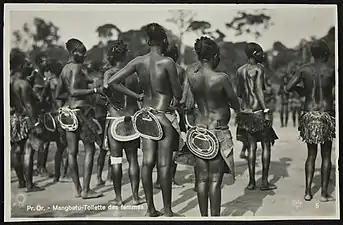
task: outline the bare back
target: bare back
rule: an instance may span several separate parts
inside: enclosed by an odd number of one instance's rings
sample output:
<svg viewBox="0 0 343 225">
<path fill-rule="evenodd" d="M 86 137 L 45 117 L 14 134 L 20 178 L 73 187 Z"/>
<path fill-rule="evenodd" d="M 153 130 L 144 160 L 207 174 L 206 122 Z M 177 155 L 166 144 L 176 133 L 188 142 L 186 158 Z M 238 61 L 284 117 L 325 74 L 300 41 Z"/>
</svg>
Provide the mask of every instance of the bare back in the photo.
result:
<svg viewBox="0 0 343 225">
<path fill-rule="evenodd" d="M 243 111 L 256 111 L 265 108 L 264 104 L 265 105 L 263 97 L 259 94 L 263 93 L 264 87 L 264 70 L 262 64 L 249 65 L 251 64 L 246 64 L 238 69 L 237 74 L 238 81 L 237 88 L 238 96 L 242 99 L 242 103 L 241 108 L 242 106 Z"/>
<path fill-rule="evenodd" d="M 335 83 L 335 76 L 334 69 L 326 63 L 322 62 L 316 62 L 304 66 L 298 70 L 298 71 L 292 78 L 287 86 L 289 90 L 294 86 L 301 82 L 303 83 L 304 87 L 305 104 L 304 109 L 306 111 L 322 111 L 322 112 L 334 110 L 334 99 L 333 90 Z"/>
<path fill-rule="evenodd" d="M 172 84 L 168 81 L 170 81 L 168 72 L 166 68 L 166 64 L 172 59 L 151 52 L 147 54 L 138 58 L 139 61 L 136 68 L 140 83 L 144 92 L 144 96 L 143 107 L 151 107 L 155 109 L 164 111 L 168 108 L 173 97 Z"/>
<path fill-rule="evenodd" d="M 63 89 L 67 91 L 69 95 L 67 100 L 64 104 L 72 108 L 82 107 L 83 106 L 90 105 L 86 96 L 72 96 L 71 91 L 72 88 L 83 89 L 88 89 L 89 81 L 88 77 L 86 77 L 86 75 L 83 71 L 81 65 L 70 62 L 65 65 L 62 71 L 60 76 L 61 76 L 62 85 L 64 86 Z"/>
<path fill-rule="evenodd" d="M 230 97 L 224 87 L 231 89 L 232 93 L 234 93 L 232 86 L 227 83 L 229 79 L 225 73 L 218 73 L 206 68 L 202 68 L 196 72 L 193 70 L 187 70 L 186 76 L 188 80 L 189 86 L 199 110 L 199 114 L 195 118 L 196 124 L 202 124 L 206 125 L 210 129 L 217 128 L 218 122 L 222 125 L 228 125 L 230 118 L 230 112 L 229 107 Z"/>
</svg>

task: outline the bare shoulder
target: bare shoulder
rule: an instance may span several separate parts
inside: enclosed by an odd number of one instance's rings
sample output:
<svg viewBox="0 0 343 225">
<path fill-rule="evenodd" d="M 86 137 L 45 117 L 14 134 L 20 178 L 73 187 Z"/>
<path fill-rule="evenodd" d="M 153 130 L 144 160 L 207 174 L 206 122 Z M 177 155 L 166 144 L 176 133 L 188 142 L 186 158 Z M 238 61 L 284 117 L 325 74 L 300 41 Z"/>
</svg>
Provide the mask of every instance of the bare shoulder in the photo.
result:
<svg viewBox="0 0 343 225">
<path fill-rule="evenodd" d="M 164 56 L 166 57 L 163 57 L 161 61 L 162 61 L 162 63 L 169 66 L 174 64 L 176 67 L 176 64 L 173 60 L 172 58 L 168 57 Z"/>
<path fill-rule="evenodd" d="M 241 66 L 237 69 L 237 73 L 239 76 L 242 75 L 243 72 L 247 65 L 248 64 L 245 64 Z"/>
</svg>

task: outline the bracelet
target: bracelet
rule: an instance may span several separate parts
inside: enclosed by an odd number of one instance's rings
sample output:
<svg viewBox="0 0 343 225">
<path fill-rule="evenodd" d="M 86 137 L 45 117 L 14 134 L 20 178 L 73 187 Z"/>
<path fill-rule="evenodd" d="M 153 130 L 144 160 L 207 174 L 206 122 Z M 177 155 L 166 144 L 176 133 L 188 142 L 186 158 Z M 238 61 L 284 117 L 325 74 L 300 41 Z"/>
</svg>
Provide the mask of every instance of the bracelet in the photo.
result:
<svg viewBox="0 0 343 225">
<path fill-rule="evenodd" d="M 92 89 L 94 90 L 94 93 L 97 93 L 97 88 Z"/>
<path fill-rule="evenodd" d="M 264 111 L 262 112 L 267 113 L 270 111 L 267 107 L 265 110 L 264 108 Z"/>
</svg>

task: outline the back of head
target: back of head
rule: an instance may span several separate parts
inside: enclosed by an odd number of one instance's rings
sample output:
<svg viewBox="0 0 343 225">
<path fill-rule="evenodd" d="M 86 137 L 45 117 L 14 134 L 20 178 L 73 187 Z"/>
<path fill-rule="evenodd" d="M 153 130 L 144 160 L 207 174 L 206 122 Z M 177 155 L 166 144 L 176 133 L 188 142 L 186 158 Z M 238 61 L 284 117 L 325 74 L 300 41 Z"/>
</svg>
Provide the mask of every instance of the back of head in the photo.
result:
<svg viewBox="0 0 343 225">
<path fill-rule="evenodd" d="M 84 47 L 83 43 L 79 40 L 74 38 L 69 39 L 66 43 L 66 47 L 69 52 L 72 53 L 79 48 L 81 47 L 85 48 Z"/>
<path fill-rule="evenodd" d="M 327 61 L 329 57 L 329 52 L 330 54 L 329 48 L 327 44 L 323 39 L 315 41 L 311 44 L 310 50 L 312 55 L 315 59 L 319 59 Z"/>
<path fill-rule="evenodd" d="M 163 27 L 160 25 L 156 23 L 150 23 L 145 27 L 146 33 L 148 40 L 149 45 L 151 46 L 156 45 L 160 45 L 167 40 L 167 36 L 165 31 Z"/>
<path fill-rule="evenodd" d="M 264 60 L 264 53 L 262 48 L 259 44 L 252 42 L 251 42 L 247 44 L 245 48 L 245 52 L 246 56 L 250 59 L 252 58 L 256 60 L 257 62 L 262 63 Z"/>
<path fill-rule="evenodd" d="M 179 56 L 178 49 L 176 45 L 169 45 L 168 49 L 167 49 L 165 54 L 164 55 L 173 59 L 175 63 L 176 62 L 177 62 Z"/>
<path fill-rule="evenodd" d="M 202 61 L 207 60 L 211 60 L 217 55 L 219 55 L 219 48 L 215 41 L 214 41 L 207 37 L 203 36 L 202 37 L 197 39 L 194 45 L 194 48 L 198 57 L 199 60 Z"/>
<path fill-rule="evenodd" d="M 10 70 L 18 69 L 19 68 L 25 63 L 25 59 L 26 59 L 25 53 L 24 53 L 20 51 L 12 50 L 10 53 Z"/>
<path fill-rule="evenodd" d="M 107 55 L 109 58 L 109 60 L 122 61 L 123 61 L 128 51 L 128 46 L 121 40 L 116 40 L 118 41 L 114 41 L 113 45 L 109 47 L 108 52 L 107 50 Z"/>
</svg>

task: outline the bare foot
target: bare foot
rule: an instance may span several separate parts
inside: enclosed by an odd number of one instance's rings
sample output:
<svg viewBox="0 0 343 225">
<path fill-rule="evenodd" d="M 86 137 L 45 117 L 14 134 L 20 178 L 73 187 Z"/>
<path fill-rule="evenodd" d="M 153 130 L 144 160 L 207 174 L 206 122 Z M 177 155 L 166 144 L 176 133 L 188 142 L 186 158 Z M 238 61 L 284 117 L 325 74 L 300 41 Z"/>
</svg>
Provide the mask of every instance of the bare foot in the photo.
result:
<svg viewBox="0 0 343 225">
<path fill-rule="evenodd" d="M 331 197 L 333 196 L 327 195 L 322 195 L 320 198 L 320 202 L 324 202 L 335 201 L 335 198 Z"/>
<path fill-rule="evenodd" d="M 64 176 L 66 177 L 62 177 L 60 180 L 60 182 L 64 183 L 68 182 L 72 182 L 71 178 Z"/>
<path fill-rule="evenodd" d="M 39 173 L 41 177 L 53 177 L 53 174 L 48 172 L 48 170 L 46 169 L 41 169 L 40 173 Z"/>
<path fill-rule="evenodd" d="M 121 199 L 116 199 L 116 198 L 107 202 L 109 203 L 107 204 L 116 205 L 114 206 L 119 206 L 123 205 L 123 203 Z"/>
<path fill-rule="evenodd" d="M 105 185 L 105 181 L 101 180 L 103 179 L 98 179 L 97 182 L 96 187 L 101 187 Z"/>
<path fill-rule="evenodd" d="M 185 186 L 182 184 L 180 184 L 174 181 L 172 185 L 173 190 L 174 189 L 177 188 L 181 188 Z"/>
<path fill-rule="evenodd" d="M 138 205 L 142 204 L 146 202 L 145 199 L 139 198 L 138 199 L 134 199 L 132 204 L 134 205 Z"/>
<path fill-rule="evenodd" d="M 26 187 L 26 183 L 24 182 L 19 182 L 18 187 L 18 189 L 21 189 Z"/>
<path fill-rule="evenodd" d="M 273 184 L 268 183 L 266 184 L 262 184 L 262 186 L 260 188 L 261 191 L 265 191 L 277 189 L 277 186 Z"/>
<path fill-rule="evenodd" d="M 99 193 L 92 190 L 87 191 L 89 192 L 84 192 L 84 190 L 81 194 L 81 197 L 84 199 L 92 199 L 101 197 L 104 195 L 101 193 Z"/>
<path fill-rule="evenodd" d="M 307 193 L 309 194 L 305 194 L 304 199 L 306 201 L 311 201 L 313 197 L 312 194 L 311 194 Z"/>
<path fill-rule="evenodd" d="M 247 187 L 248 190 L 255 190 L 256 188 L 256 184 L 254 183 L 249 183 Z"/>
<path fill-rule="evenodd" d="M 163 216 L 166 217 L 170 217 L 179 216 L 170 210 L 164 210 Z"/>
<path fill-rule="evenodd" d="M 158 217 L 164 215 L 162 213 L 156 210 L 155 210 L 151 212 L 147 211 L 148 212 L 144 215 L 147 217 Z"/>
<path fill-rule="evenodd" d="M 28 186 L 26 191 L 27 193 L 32 192 L 37 192 L 45 190 L 46 189 L 33 185 L 29 187 Z"/>
</svg>

